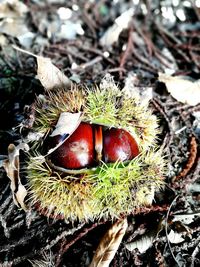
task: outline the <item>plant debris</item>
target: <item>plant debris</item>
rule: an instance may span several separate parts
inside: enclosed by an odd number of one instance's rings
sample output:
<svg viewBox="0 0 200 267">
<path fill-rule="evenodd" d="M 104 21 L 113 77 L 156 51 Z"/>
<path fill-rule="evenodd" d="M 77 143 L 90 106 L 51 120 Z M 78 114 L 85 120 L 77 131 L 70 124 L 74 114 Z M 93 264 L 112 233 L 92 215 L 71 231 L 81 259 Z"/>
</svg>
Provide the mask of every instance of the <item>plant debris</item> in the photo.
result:
<svg viewBox="0 0 200 267">
<path fill-rule="evenodd" d="M 119 246 L 126 231 L 128 224 L 127 225 L 127 220 L 125 217 L 125 219 L 117 221 L 118 222 L 114 223 L 104 236 L 100 242 L 100 243 L 94 255 L 91 263 L 88 267 L 108 267 L 114 256 Z"/>
<path fill-rule="evenodd" d="M 17 206 L 22 208 L 26 211 L 27 209 L 25 205 L 24 200 L 27 194 L 27 191 L 24 185 L 22 185 L 20 177 L 20 171 L 19 152 L 21 150 L 28 151 L 29 149 L 28 145 L 24 143 L 25 144 L 22 143 L 17 146 L 17 148 L 14 144 L 10 144 L 8 148 L 8 159 L 4 160 L 2 165 L 6 171 L 7 175 L 10 179 L 11 180 L 11 184 L 10 186 L 13 194 L 13 198 L 14 202 Z"/>
<path fill-rule="evenodd" d="M 200 80 L 194 81 L 192 81 L 188 79 L 180 77 L 174 77 L 164 74 L 159 73 L 159 81 L 164 82 L 169 93 L 177 100 L 185 104 L 187 104 L 193 106 L 194 106 L 200 103 Z"/>
<path fill-rule="evenodd" d="M 56 218 L 46 218 L 48 211 L 40 209 L 39 203 L 25 213 L 23 209 L 29 200 L 25 190 L 27 179 L 26 167 L 28 154 L 18 150 L 20 138 L 31 147 L 37 158 L 38 146 L 32 145 L 37 141 L 40 146 L 46 142 L 47 126 L 53 131 L 60 114 L 54 112 L 57 108 L 54 102 L 53 112 L 46 108 L 58 83 L 63 83 L 56 97 L 61 112 L 72 112 L 65 105 L 64 92 L 71 89 L 69 85 L 72 80 L 78 87 L 85 84 L 90 94 L 88 110 L 92 110 L 94 100 L 91 88 L 97 85 L 102 87 L 101 80 L 107 73 L 111 75 L 124 98 L 130 98 L 132 94 L 137 95 L 141 106 L 147 106 L 153 112 L 154 118 L 147 128 L 143 128 L 147 109 L 140 108 L 144 119 L 137 126 L 139 131 L 143 130 L 146 136 L 159 124 L 157 144 L 161 148 L 167 162 L 164 188 L 158 192 L 154 190 L 144 199 L 149 199 L 149 206 L 137 207 L 127 217 L 128 225 L 122 241 L 109 265 L 110 267 L 133 266 L 174 266 L 195 267 L 200 265 L 199 235 L 200 185 L 200 165 L 199 152 L 200 130 L 199 76 L 200 68 L 199 58 L 200 26 L 199 1 L 164 0 L 160 1 L 117 0 L 109 1 L 66 1 L 62 0 L 30 1 L 8 0 L 1 1 L 0 10 L 0 115 L 1 121 L 0 138 L 1 142 L 0 149 L 0 266 L 27 267 L 38 265 L 70 267 L 89 266 L 101 239 L 112 225 L 107 219 L 90 222 L 67 222 L 60 213 Z M 108 97 L 100 95 L 98 99 L 112 107 L 113 94 Z M 71 107 L 76 114 L 83 102 L 79 101 Z M 77 88 L 73 87 L 73 93 L 69 97 L 83 99 L 77 93 Z M 150 140 L 140 139 L 147 145 L 153 141 L 154 134 Z M 7 148 L 11 144 L 11 156 L 9 160 Z M 96 118 L 102 120 L 104 109 Z M 47 119 L 43 125 L 38 122 L 45 117 Z M 11 183 L 18 192 L 10 190 Z M 127 106 L 121 115 L 130 111 Z M 127 250 L 129 244 L 133 245 L 134 249 Z M 3 167 L 6 161 L 7 173 Z M 13 50 L 13 45 L 21 48 Z M 113 121 L 113 116 L 106 119 Z M 14 204 L 13 199 L 17 202 L 18 206 Z M 91 118 L 94 119 L 96 110 Z M 11 180 L 7 179 L 8 172 Z M 35 125 L 34 131 L 30 130 Z"/>
</svg>

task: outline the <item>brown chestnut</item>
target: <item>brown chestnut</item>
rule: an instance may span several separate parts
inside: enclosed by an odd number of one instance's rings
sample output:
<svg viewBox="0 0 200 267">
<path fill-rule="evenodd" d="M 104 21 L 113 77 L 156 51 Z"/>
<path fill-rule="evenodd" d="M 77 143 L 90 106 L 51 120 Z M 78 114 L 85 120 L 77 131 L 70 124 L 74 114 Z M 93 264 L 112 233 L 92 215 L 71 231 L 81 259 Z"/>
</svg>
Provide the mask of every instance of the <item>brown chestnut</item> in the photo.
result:
<svg viewBox="0 0 200 267">
<path fill-rule="evenodd" d="M 82 122 L 79 126 L 69 138 L 57 149 L 53 152 L 51 156 L 52 162 L 58 166 L 63 167 L 69 169 L 77 169 L 87 167 L 92 165 L 94 160 L 95 155 L 93 137 L 93 130 L 91 124 Z M 61 141 L 62 136 L 56 136 L 56 143 L 60 143 L 58 142 Z"/>
<path fill-rule="evenodd" d="M 91 125 L 91 124 L 82 122 L 70 137 L 59 147 L 52 153 L 51 158 L 52 162 L 58 166 L 63 167 L 69 169 L 79 169 L 96 165 L 102 160 L 106 163 L 112 163 L 118 161 L 127 161 L 132 159 L 139 154 L 139 149 L 137 144 L 135 140 L 132 135 L 123 129 L 112 128 L 104 130 L 102 126 L 98 125 Z M 56 145 L 62 140 L 62 136 L 57 136 L 52 138 L 52 143 Z"/>
<path fill-rule="evenodd" d="M 139 153 L 139 149 L 137 144 L 135 140 L 130 133 L 122 129 L 111 128 L 104 131 L 103 136 L 103 159 L 106 163 L 111 162 L 116 162 L 117 160 L 121 161 L 125 161 L 130 160 L 137 156 Z"/>
</svg>

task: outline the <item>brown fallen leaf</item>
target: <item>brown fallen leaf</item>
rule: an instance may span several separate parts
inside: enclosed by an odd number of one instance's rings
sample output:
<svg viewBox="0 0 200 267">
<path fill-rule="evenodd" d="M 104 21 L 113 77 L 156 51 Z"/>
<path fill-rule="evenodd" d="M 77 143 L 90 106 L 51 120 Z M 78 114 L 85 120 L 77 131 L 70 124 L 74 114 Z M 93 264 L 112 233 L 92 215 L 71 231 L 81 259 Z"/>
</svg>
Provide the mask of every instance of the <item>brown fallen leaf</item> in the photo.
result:
<svg viewBox="0 0 200 267">
<path fill-rule="evenodd" d="M 28 11 L 28 7 L 22 2 L 18 0 L 3 0 L 2 2 L 1 0 L 0 11 L 0 19 L 6 18 L 10 18 L 12 19 L 16 18 L 18 19 L 20 17 L 24 17 L 25 15 Z"/>
<path fill-rule="evenodd" d="M 174 77 L 163 73 L 159 73 L 158 81 L 165 83 L 166 87 L 168 91 L 174 98 L 180 102 L 193 106 L 194 106 L 200 103 L 200 80 L 194 81 L 181 77 L 177 76 Z"/>
<path fill-rule="evenodd" d="M 61 141 L 55 146 L 53 148 L 49 149 L 46 155 L 43 156 L 46 157 L 48 156 L 63 144 L 71 135 L 77 128 L 81 122 L 81 112 L 75 113 L 66 112 L 62 112 L 55 127 L 55 130 L 51 133 L 50 137 L 53 137 L 59 135 L 63 136 Z M 41 156 L 40 158 L 42 159 Z"/>
<path fill-rule="evenodd" d="M 2 165 L 11 181 L 11 185 L 10 185 L 13 195 L 13 199 L 15 204 L 25 210 L 27 210 L 27 209 L 24 202 L 25 196 L 27 195 L 27 191 L 25 187 L 22 185 L 19 173 L 20 166 L 19 165 L 19 153 L 20 149 L 26 151 L 28 151 L 28 145 L 24 143 L 22 143 L 17 146 L 13 145 L 15 144 L 10 144 L 8 148 L 8 158 L 4 160 Z"/>
<path fill-rule="evenodd" d="M 76 130 L 79 125 L 81 121 L 81 112 L 75 113 L 66 112 L 62 112 L 60 115 L 60 116 L 55 127 L 55 129 L 51 134 L 50 136 L 53 137 L 57 135 L 61 135 L 66 134 L 70 135 Z"/>
<path fill-rule="evenodd" d="M 128 250 L 132 252 L 133 250 L 137 248 L 141 254 L 142 253 L 143 253 L 153 245 L 153 241 L 154 241 L 156 235 L 150 234 L 152 235 L 147 235 L 143 236 L 139 239 L 130 243 L 126 244 L 125 246 Z"/>
<path fill-rule="evenodd" d="M 111 226 L 111 227 L 106 233 L 103 237 L 94 255 L 91 263 L 88 267 L 108 267 L 114 256 L 120 244 L 128 226 L 127 219 L 126 217 L 125 219 L 121 220 L 119 220 Z"/>
<path fill-rule="evenodd" d="M 151 87 L 143 87 L 139 86 L 140 80 L 139 82 L 139 78 L 136 73 L 130 72 L 129 71 L 128 75 L 125 80 L 125 85 L 121 92 L 123 92 L 125 97 L 128 98 L 134 98 L 137 103 L 144 106 L 148 106 L 149 105 L 149 101 L 153 98 L 153 88 Z"/>
<path fill-rule="evenodd" d="M 122 31 L 127 28 L 132 18 L 134 11 L 134 10 L 132 7 L 124 12 L 118 17 L 115 20 L 114 24 L 110 27 L 107 30 L 100 40 L 100 44 L 103 46 L 110 46 L 114 43 L 118 41 L 119 36 Z"/>
<path fill-rule="evenodd" d="M 167 237 L 168 237 L 169 242 L 173 244 L 178 244 L 184 241 L 185 239 L 183 237 L 182 233 L 175 232 L 175 231 L 171 229 L 170 232 Z"/>
<path fill-rule="evenodd" d="M 55 65 L 53 65 L 50 58 L 46 58 L 38 56 L 36 56 L 37 60 L 38 67 L 37 72 L 37 77 L 40 81 L 42 85 L 43 85 L 45 89 L 50 90 L 53 88 L 57 87 L 61 87 L 67 85 L 69 85 L 70 81 L 64 74 L 64 73 L 59 70 Z"/>
<path fill-rule="evenodd" d="M 43 86 L 46 90 L 50 90 L 56 87 L 68 86 L 70 83 L 70 81 L 67 76 L 65 76 L 63 72 L 60 70 L 52 63 L 50 58 L 42 57 L 43 56 L 38 56 L 28 51 L 22 49 L 16 46 L 13 46 L 15 49 L 19 51 L 30 55 L 36 58 L 37 60 L 38 69 L 37 70 L 37 77 L 40 81 Z"/>
</svg>

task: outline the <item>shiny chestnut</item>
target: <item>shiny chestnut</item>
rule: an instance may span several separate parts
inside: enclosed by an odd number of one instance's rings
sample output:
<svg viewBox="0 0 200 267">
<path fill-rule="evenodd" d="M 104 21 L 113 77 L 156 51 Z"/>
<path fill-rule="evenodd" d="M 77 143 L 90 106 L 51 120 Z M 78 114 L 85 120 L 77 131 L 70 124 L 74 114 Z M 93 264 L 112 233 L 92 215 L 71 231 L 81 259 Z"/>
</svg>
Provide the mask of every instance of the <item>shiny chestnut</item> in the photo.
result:
<svg viewBox="0 0 200 267">
<path fill-rule="evenodd" d="M 82 168 L 93 165 L 94 163 L 94 154 L 95 156 L 93 137 L 93 132 L 92 125 L 87 123 L 81 123 L 79 126 L 69 138 L 57 149 L 52 154 L 52 160 L 56 165 L 69 169 L 77 169 Z M 58 143 L 62 140 L 62 136 L 55 136 L 53 142 Z"/>
<path fill-rule="evenodd" d="M 111 162 L 116 162 L 117 160 L 121 161 L 125 161 L 130 160 L 137 156 L 139 152 L 138 146 L 134 138 L 126 131 L 122 129 L 111 128 L 106 130 L 103 135 L 104 136 L 103 141 L 103 156 L 104 162 L 108 163 Z"/>
<path fill-rule="evenodd" d="M 137 144 L 135 140 L 131 134 L 123 129 L 110 128 L 110 129 L 104 127 L 99 125 L 94 125 L 87 123 L 81 122 L 77 129 L 74 132 L 61 146 L 52 153 L 51 158 L 52 161 L 55 165 L 69 169 L 79 169 L 98 165 L 99 161 L 103 161 L 106 163 L 110 163 L 118 161 L 127 161 L 132 159 L 139 154 L 139 149 Z M 62 136 L 53 137 L 53 143 L 58 144 L 62 140 Z"/>
</svg>

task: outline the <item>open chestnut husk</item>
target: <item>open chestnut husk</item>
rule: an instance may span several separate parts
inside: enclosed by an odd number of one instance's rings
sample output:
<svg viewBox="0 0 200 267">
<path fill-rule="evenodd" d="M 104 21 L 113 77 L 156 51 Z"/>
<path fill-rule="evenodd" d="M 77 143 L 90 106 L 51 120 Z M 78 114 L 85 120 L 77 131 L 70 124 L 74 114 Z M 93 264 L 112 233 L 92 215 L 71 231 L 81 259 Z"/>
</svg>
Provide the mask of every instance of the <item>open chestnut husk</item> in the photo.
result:
<svg viewBox="0 0 200 267">
<path fill-rule="evenodd" d="M 78 88 L 74 86 L 70 89 L 55 91 L 46 95 L 44 103 L 38 100 L 35 105 L 35 123 L 32 129 L 43 134 L 45 139 L 47 135 L 48 143 L 56 149 L 43 156 L 39 155 L 44 151 L 44 141 L 37 145 L 37 154 L 30 156 L 27 172 L 32 205 L 37 205 L 48 216 L 52 215 L 56 217 L 60 216 L 70 221 L 93 220 L 103 218 L 114 218 L 132 212 L 139 207 L 150 205 L 153 200 L 154 192 L 163 186 L 164 167 L 165 163 L 162 156 L 162 151 L 157 148 L 156 140 L 158 131 L 158 125 L 157 120 L 147 105 L 141 105 L 136 97 L 126 98 L 118 87 L 111 81 L 103 81 L 102 85 L 93 87 L 89 90 L 83 86 Z M 57 123 L 59 117 L 64 111 L 72 114 L 81 113 L 81 121 L 64 141 L 65 135 L 50 136 Z"/>
</svg>

